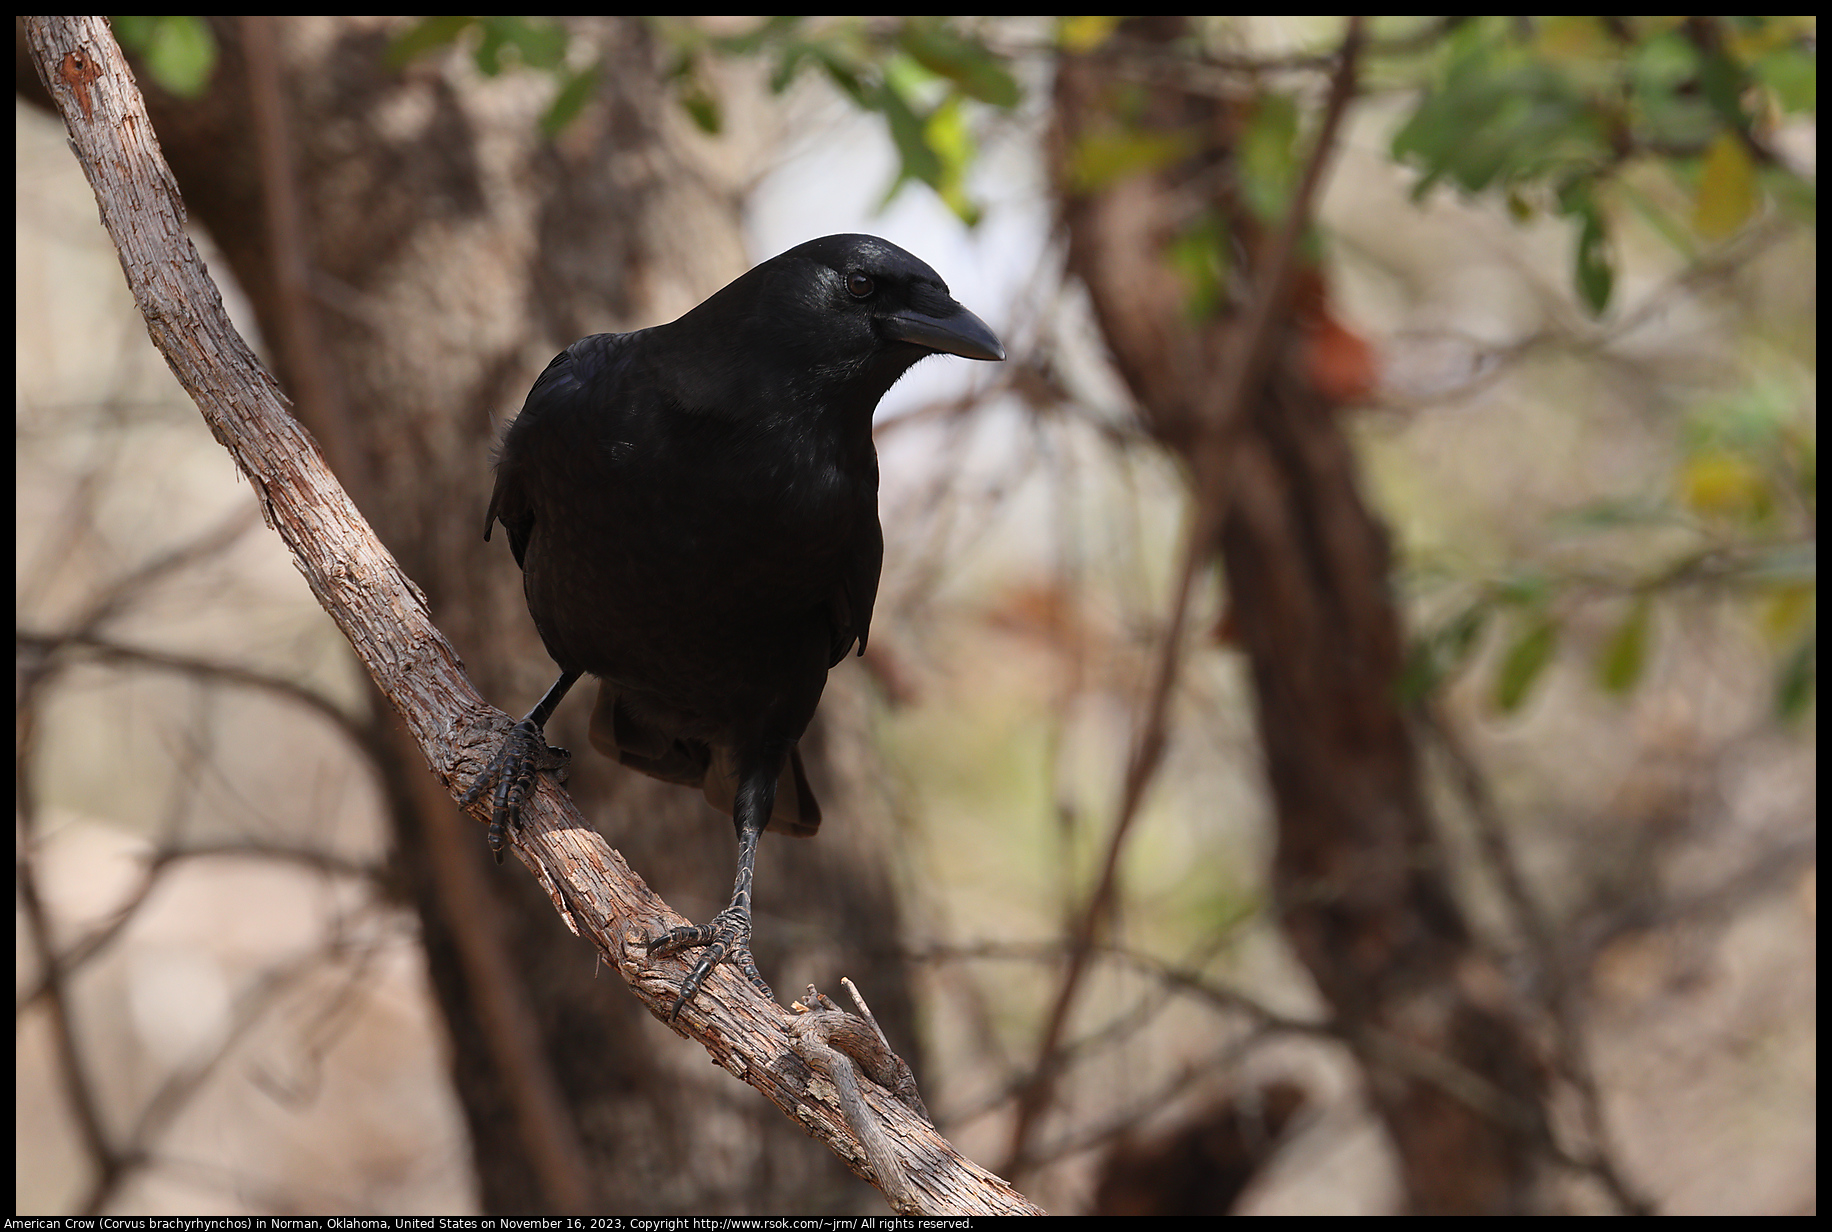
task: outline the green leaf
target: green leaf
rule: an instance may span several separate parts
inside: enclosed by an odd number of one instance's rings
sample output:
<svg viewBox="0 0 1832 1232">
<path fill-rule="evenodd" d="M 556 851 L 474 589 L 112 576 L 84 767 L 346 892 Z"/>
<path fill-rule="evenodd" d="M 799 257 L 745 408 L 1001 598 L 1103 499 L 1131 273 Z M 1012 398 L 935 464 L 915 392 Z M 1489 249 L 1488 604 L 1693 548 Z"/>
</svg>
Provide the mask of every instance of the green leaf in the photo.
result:
<svg viewBox="0 0 1832 1232">
<path fill-rule="evenodd" d="M 598 67 L 594 64 L 574 73 L 565 75 L 560 89 L 541 121 L 541 129 L 550 138 L 556 135 L 575 119 L 594 93 L 598 82 Z"/>
<path fill-rule="evenodd" d="M 1417 702 L 1437 689 L 1443 681 L 1461 670 L 1472 656 L 1493 609 L 1488 600 L 1479 600 L 1471 604 L 1442 626 L 1416 641 L 1409 650 L 1399 685 L 1400 698 L 1403 703 Z"/>
<path fill-rule="evenodd" d="M 1800 718 L 1813 703 L 1816 693 L 1816 629 L 1810 629 L 1794 651 L 1782 662 L 1777 675 L 1775 705 L 1777 716 L 1788 722 Z"/>
<path fill-rule="evenodd" d="M 1625 618 L 1604 644 L 1597 663 L 1598 684 L 1607 692 L 1619 695 L 1627 693 L 1639 682 L 1645 671 L 1649 639 L 1651 603 L 1645 594 L 1636 598 Z"/>
<path fill-rule="evenodd" d="M 509 42 L 500 23 L 478 21 L 478 27 L 482 32 L 482 36 L 473 52 L 473 59 L 479 71 L 487 76 L 497 76 L 505 69 L 504 58 Z"/>
<path fill-rule="evenodd" d="M 1078 141 L 1070 156 L 1067 178 L 1072 192 L 1084 194 L 1097 192 L 1123 179 L 1174 165 L 1189 155 L 1197 146 L 1196 134 L 1181 130 L 1167 131 L 1108 130 L 1088 133 Z"/>
<path fill-rule="evenodd" d="M 1698 46 L 1677 29 L 1656 34 L 1627 53 L 1636 135 L 1649 142 L 1680 148 L 1701 146 L 1722 123 L 1709 103 L 1696 88 L 1701 64 Z"/>
<path fill-rule="evenodd" d="M 1601 212 L 1592 210 L 1584 215 L 1576 246 L 1574 278 L 1583 301 L 1593 315 L 1600 315 L 1607 307 L 1613 291 L 1613 267 L 1610 250 Z"/>
<path fill-rule="evenodd" d="M 1014 108 L 1022 96 L 1018 84 L 1000 57 L 978 42 L 964 37 L 946 25 L 910 18 L 897 33 L 897 45 L 914 60 L 932 73 L 953 83 L 961 92 L 978 101 L 1005 109 Z"/>
<path fill-rule="evenodd" d="M 564 26 L 555 21 L 539 21 L 514 17 L 498 19 L 503 23 L 506 40 L 517 49 L 524 64 L 531 68 L 547 70 L 557 69 L 563 64 L 570 41 L 570 35 Z"/>
<path fill-rule="evenodd" d="M 952 95 L 931 113 L 923 128 L 925 142 L 941 162 L 941 173 L 935 189 L 944 202 L 969 227 L 977 226 L 980 215 L 979 208 L 966 191 L 967 175 L 978 149 L 971 129 L 966 120 L 960 95 Z"/>
<path fill-rule="evenodd" d="M 555 70 L 563 64 L 570 37 L 563 26 L 551 21 L 538 21 L 516 16 L 499 16 L 480 19 L 476 23 L 484 33 L 473 55 L 479 71 L 488 76 L 495 76 L 517 64 L 536 69 Z"/>
<path fill-rule="evenodd" d="M 1493 697 L 1494 708 L 1505 714 L 1513 713 L 1522 705 L 1534 684 L 1554 658 L 1560 634 L 1559 626 L 1549 613 L 1541 611 L 1532 615 L 1505 652 L 1496 679 Z"/>
<path fill-rule="evenodd" d="M 852 62 L 823 45 L 807 45 L 805 53 L 817 59 L 832 81 L 860 107 L 867 110 L 883 110 L 868 89 L 861 73 Z M 787 86 L 787 79 L 783 79 L 783 88 Z M 775 87 L 776 77 L 771 83 Z"/>
<path fill-rule="evenodd" d="M 1298 130 L 1298 107 L 1292 98 L 1278 94 L 1264 94 L 1257 100 L 1252 117 L 1241 138 L 1239 147 L 1242 195 L 1247 204 L 1262 221 L 1273 221 L 1284 217 L 1297 177 L 1296 139 Z"/>
<path fill-rule="evenodd" d="M 464 31 L 477 23 L 477 19 L 469 16 L 429 16 L 409 28 L 394 39 L 384 56 L 384 61 L 392 68 L 399 69 L 414 59 L 455 42 Z"/>
<path fill-rule="evenodd" d="M 1579 225 L 1574 254 L 1574 280 L 1583 302 L 1593 315 L 1600 315 L 1607 306 L 1613 290 L 1613 263 L 1603 213 L 1595 199 L 1590 181 L 1582 179 L 1567 183 L 1559 193 L 1560 212 L 1577 217 Z"/>
<path fill-rule="evenodd" d="M 139 52 L 147 72 L 161 88 L 182 98 L 197 98 L 205 92 L 212 77 L 217 59 L 217 46 L 209 26 L 199 16 L 129 16 L 110 18 L 119 42 Z"/>
<path fill-rule="evenodd" d="M 1460 54 L 1442 82 L 1428 92 L 1391 144 L 1395 159 L 1420 167 L 1424 173 L 1413 192 L 1416 200 L 1446 177 L 1468 194 L 1480 193 L 1498 181 L 1505 183 L 1544 175 L 1556 168 L 1593 165 L 1603 158 L 1606 146 L 1595 110 L 1573 80 L 1544 63 L 1508 63 L 1491 47 L 1479 46 Z"/>
<path fill-rule="evenodd" d="M 1782 109 L 1788 112 L 1810 114 L 1816 111 L 1816 57 L 1799 46 L 1788 46 L 1763 55 L 1754 66 L 1755 76 L 1774 94 Z"/>
<path fill-rule="evenodd" d="M 1191 319 L 1200 321 L 1212 317 L 1222 304 L 1230 273 L 1228 232 L 1225 219 L 1215 210 L 1207 210 L 1171 242 L 1166 251 L 1166 257 L 1185 283 L 1186 297 L 1185 309 Z"/>
<path fill-rule="evenodd" d="M 112 30 L 117 40 L 123 47 L 137 52 L 143 48 L 149 40 L 158 18 L 140 15 L 113 15 L 108 18 Z"/>
<path fill-rule="evenodd" d="M 683 94 L 681 100 L 683 106 L 697 127 L 709 135 L 718 135 L 723 128 L 722 111 L 718 98 L 709 91 L 696 83 L 695 87 Z"/>
<path fill-rule="evenodd" d="M 1748 74 L 1729 56 L 1720 49 L 1713 49 L 1704 54 L 1699 77 L 1699 84 L 1703 94 L 1723 121 L 1730 127 L 1741 130 L 1748 126 L 1748 118 L 1744 113 L 1742 98 L 1750 83 Z"/>
<path fill-rule="evenodd" d="M 1408 647 L 1398 684 L 1398 693 L 1401 704 L 1409 706 L 1424 700 L 1437 690 L 1444 676 L 1430 639 L 1418 639 Z"/>
<path fill-rule="evenodd" d="M 701 70 L 699 57 L 691 50 L 682 50 L 666 75 L 672 83 L 676 99 L 698 128 L 710 135 L 718 135 L 723 129 L 722 105 L 719 96 L 709 85 Z"/>
<path fill-rule="evenodd" d="M 1474 602 L 1445 626 L 1440 635 L 1440 640 L 1444 647 L 1447 661 L 1452 670 L 1461 667 L 1472 654 L 1488 621 L 1491 609 L 1485 601 Z"/>
<path fill-rule="evenodd" d="M 888 127 L 902 163 L 902 176 L 913 178 L 932 185 L 939 182 L 941 171 L 940 159 L 928 144 L 924 130 L 924 122 L 901 91 L 888 80 L 879 85 L 876 98 L 878 109 L 885 115 Z"/>
</svg>

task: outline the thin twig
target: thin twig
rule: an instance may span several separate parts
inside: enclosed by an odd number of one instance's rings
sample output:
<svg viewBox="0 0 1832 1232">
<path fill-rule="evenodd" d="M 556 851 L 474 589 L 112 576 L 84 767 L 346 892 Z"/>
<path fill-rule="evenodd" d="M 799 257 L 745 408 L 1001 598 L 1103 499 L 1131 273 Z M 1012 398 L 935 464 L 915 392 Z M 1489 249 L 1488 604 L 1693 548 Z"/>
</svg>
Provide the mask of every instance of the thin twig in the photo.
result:
<svg viewBox="0 0 1832 1232">
<path fill-rule="evenodd" d="M 1029 1140 L 1052 1095 L 1060 1044 L 1102 922 L 1112 909 L 1122 849 L 1168 744 L 1169 701 L 1180 669 L 1182 644 L 1196 577 L 1210 560 L 1228 512 L 1227 474 L 1246 404 L 1262 380 L 1273 353 L 1274 327 L 1288 303 L 1294 256 L 1343 117 L 1354 94 L 1363 34 L 1363 17 L 1351 15 L 1315 143 L 1281 225 L 1257 261 L 1253 296 L 1230 338 L 1213 397 L 1200 409 L 1193 472 L 1196 505 L 1138 743 L 1134 747 L 1100 877 L 1084 908 L 1078 913 L 1063 977 L 1040 1043 L 1033 1081 L 1020 1100 L 1002 1172 L 1013 1175 L 1022 1169 Z"/>
<path fill-rule="evenodd" d="M 250 668 L 177 653 L 127 645 L 85 630 L 57 633 L 16 630 L 16 647 L 49 659 L 64 658 L 76 651 L 104 663 L 140 666 L 265 692 L 296 704 L 324 718 L 346 737 L 358 753 L 368 753 L 371 731 L 323 693 L 286 678 Z"/>
<path fill-rule="evenodd" d="M 46 1008 L 58 1055 L 55 1066 L 93 1171 L 92 1190 L 110 1191 L 119 1177 L 132 1167 L 132 1161 L 116 1147 L 103 1121 L 99 1092 L 76 1034 L 68 988 L 67 973 L 54 947 L 51 922 L 40 890 L 32 848 L 27 839 L 34 828 L 36 795 L 29 784 L 29 756 L 21 756 L 16 763 L 16 803 L 20 833 L 16 861 L 16 882 L 24 943 L 40 971 Z"/>
<path fill-rule="evenodd" d="M 351 431 L 348 406 L 326 356 L 316 298 L 312 295 L 313 269 L 295 169 L 285 78 L 272 15 L 240 16 L 251 124 L 261 182 L 265 234 L 270 265 L 275 276 L 276 338 L 298 415 L 311 429 L 346 488 L 360 496 L 369 494 L 369 469 Z"/>
</svg>

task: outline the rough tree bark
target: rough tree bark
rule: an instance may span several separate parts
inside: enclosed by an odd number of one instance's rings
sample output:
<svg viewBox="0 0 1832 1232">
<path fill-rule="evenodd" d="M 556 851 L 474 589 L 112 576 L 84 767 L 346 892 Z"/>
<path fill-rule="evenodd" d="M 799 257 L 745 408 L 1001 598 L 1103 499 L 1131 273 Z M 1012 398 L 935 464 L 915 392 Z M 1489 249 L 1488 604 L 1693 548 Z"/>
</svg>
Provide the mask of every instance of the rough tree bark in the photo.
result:
<svg viewBox="0 0 1832 1232">
<path fill-rule="evenodd" d="M 1219 534 L 1195 550 L 1221 558 L 1227 587 L 1229 637 L 1249 659 L 1278 832 L 1273 879 L 1281 923 L 1365 1072 L 1373 1104 L 1396 1146 L 1408 1205 L 1420 1214 L 1531 1210 L 1546 1137 L 1544 1073 L 1506 982 L 1474 940 L 1449 887 L 1399 691 L 1403 648 L 1386 531 L 1360 495 L 1353 455 L 1336 406 L 1305 362 L 1304 334 L 1291 296 L 1275 319 L 1264 377 L 1251 383 L 1229 423 L 1215 401 L 1257 280 L 1291 273 L 1269 268 L 1267 233 L 1235 196 L 1231 157 L 1252 100 L 1181 85 L 1161 70 L 1147 87 L 1124 67 L 1129 55 L 1162 69 L 1188 30 L 1181 17 L 1129 20 L 1098 54 L 1064 59 L 1056 84 L 1056 163 L 1072 271 L 1088 286 L 1104 334 L 1154 436 L 1188 463 L 1196 503 L 1219 514 Z M 1189 286 L 1166 256 L 1170 245 L 1208 210 L 1224 222 L 1235 259 L 1231 303 L 1204 321 L 1189 316 Z M 1076 143 L 1123 127 L 1189 143 L 1190 154 L 1169 166 L 1092 188 L 1073 182 Z"/>
</svg>

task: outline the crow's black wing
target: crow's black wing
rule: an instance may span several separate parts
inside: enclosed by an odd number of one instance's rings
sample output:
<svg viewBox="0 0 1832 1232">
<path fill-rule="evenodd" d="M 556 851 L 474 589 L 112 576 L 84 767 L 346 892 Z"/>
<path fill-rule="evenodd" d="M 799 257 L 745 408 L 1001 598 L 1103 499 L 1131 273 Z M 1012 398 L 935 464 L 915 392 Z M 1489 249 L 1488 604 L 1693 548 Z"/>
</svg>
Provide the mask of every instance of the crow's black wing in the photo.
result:
<svg viewBox="0 0 1832 1232">
<path fill-rule="evenodd" d="M 539 486 L 560 483 L 579 461 L 575 452 L 580 441 L 594 438 L 604 425 L 580 432 L 580 420 L 614 415 L 619 404 L 637 391 L 620 388 L 627 383 L 633 334 L 599 334 L 580 339 L 555 356 L 531 388 L 520 413 L 506 431 L 497 456 L 495 485 L 486 515 L 484 538 L 489 540 L 494 523 L 500 522 L 508 533 L 516 563 L 522 566 L 541 504 Z"/>
<path fill-rule="evenodd" d="M 832 638 L 829 666 L 837 665 L 856 644 L 858 653 L 864 653 L 881 573 L 883 550 L 882 532 L 875 505 L 875 483 L 871 507 L 861 511 L 861 522 L 830 609 L 832 614 Z"/>
</svg>

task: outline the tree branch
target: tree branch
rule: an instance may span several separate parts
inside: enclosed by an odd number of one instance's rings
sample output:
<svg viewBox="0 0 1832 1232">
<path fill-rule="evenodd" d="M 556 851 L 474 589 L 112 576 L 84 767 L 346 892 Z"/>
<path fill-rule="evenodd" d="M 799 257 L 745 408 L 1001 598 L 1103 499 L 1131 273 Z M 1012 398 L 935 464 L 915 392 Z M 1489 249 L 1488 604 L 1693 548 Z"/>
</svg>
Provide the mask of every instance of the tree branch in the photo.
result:
<svg viewBox="0 0 1832 1232">
<path fill-rule="evenodd" d="M 1229 509 L 1229 468 L 1246 405 L 1263 380 L 1272 356 L 1276 329 L 1289 303 L 1295 254 L 1349 101 L 1354 97 L 1363 36 L 1363 17 L 1350 16 L 1318 134 L 1279 230 L 1271 237 L 1259 259 L 1252 295 L 1217 369 L 1219 377 L 1197 420 L 1191 471 L 1194 505 L 1179 577 L 1137 743 L 1133 748 L 1098 883 L 1077 917 L 1066 968 L 1048 1019 L 1032 1081 L 1021 1097 L 1003 1170 L 1021 1172 L 1030 1137 L 1051 1096 L 1064 1032 L 1100 928 L 1113 907 L 1121 856 L 1127 837 L 1169 743 L 1169 702 L 1180 669 L 1184 635 L 1196 577 L 1213 558 Z"/>
<path fill-rule="evenodd" d="M 425 597 L 380 542 L 330 471 L 317 444 L 290 414 L 279 386 L 230 323 L 217 290 L 183 228 L 185 208 L 131 76 L 104 18 L 31 17 L 23 21 L 39 74 L 58 106 L 152 340 L 254 490 L 265 520 L 281 536 L 314 594 L 342 631 L 449 795 L 454 796 L 482 769 L 510 721 L 477 694 L 446 637 L 432 624 Z M 663 1020 L 687 965 L 684 960 L 649 961 L 641 943 L 683 920 L 643 883 L 552 782 L 542 781 L 526 808 L 515 848 L 572 931 L 587 936 L 654 1014 Z M 672 1026 L 702 1043 L 717 1064 L 753 1086 L 864 1176 L 864 1156 L 838 1111 L 809 1096 L 810 1070 L 792 1051 L 787 1010 L 765 1001 L 727 967 L 719 967 Z M 873 1089 L 865 1097 L 893 1141 L 922 1210 L 929 1213 L 1041 1213 L 1009 1185 L 974 1165 L 892 1096 Z M 487 800 L 472 811 L 479 822 L 488 814 Z"/>
</svg>

